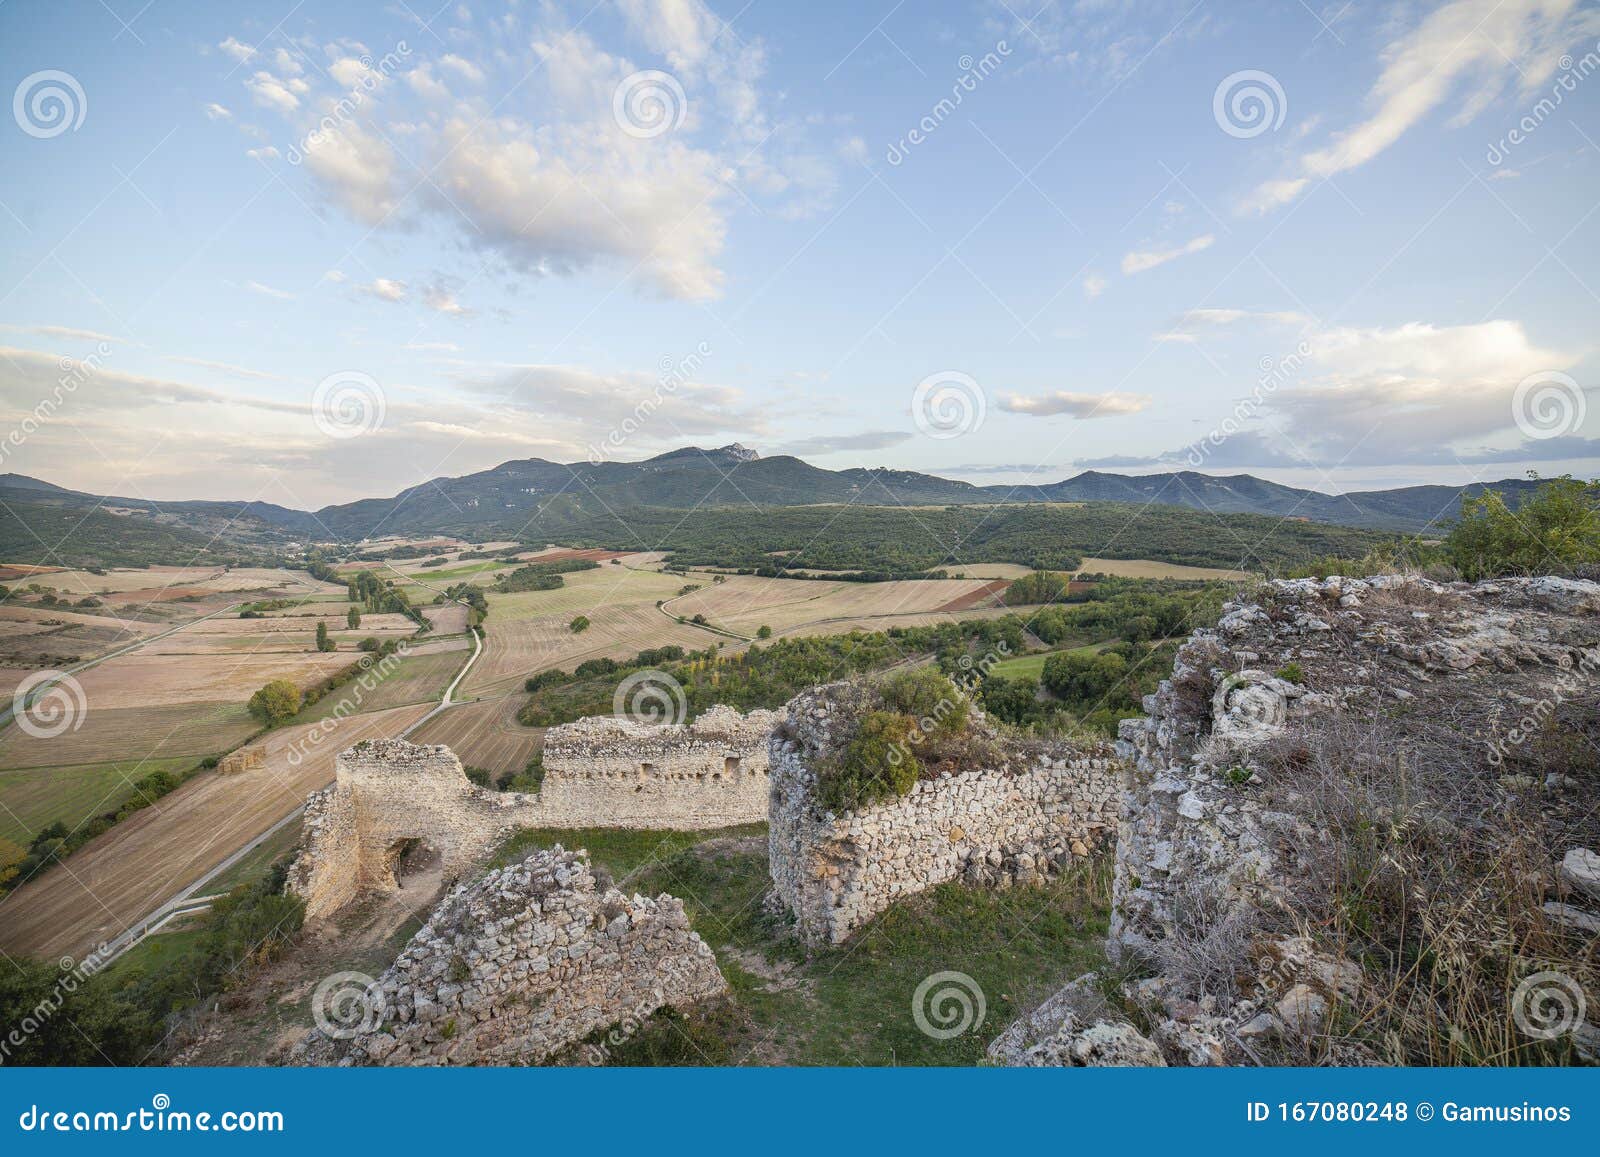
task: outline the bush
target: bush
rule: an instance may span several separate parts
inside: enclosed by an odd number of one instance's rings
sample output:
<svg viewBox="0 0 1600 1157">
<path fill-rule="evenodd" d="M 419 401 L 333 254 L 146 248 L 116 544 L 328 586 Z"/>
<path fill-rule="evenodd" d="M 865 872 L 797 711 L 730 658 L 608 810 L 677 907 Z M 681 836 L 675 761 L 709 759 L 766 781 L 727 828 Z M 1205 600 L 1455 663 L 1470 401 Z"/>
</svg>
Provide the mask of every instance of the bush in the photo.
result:
<svg viewBox="0 0 1600 1157">
<path fill-rule="evenodd" d="M 757 634 L 757 638 L 763 640 L 770 639 L 772 635 L 772 628 L 767 625 L 763 625 L 758 628 Z"/>
<path fill-rule="evenodd" d="M 1506 575 L 1569 573 L 1579 565 L 1600 562 L 1600 482 L 1584 482 L 1567 476 L 1547 481 L 1513 512 L 1500 492 L 1488 489 L 1477 497 L 1462 499 L 1461 520 L 1446 539 L 1445 551 L 1454 567 L 1469 581 Z"/>
<path fill-rule="evenodd" d="M 291 717 L 299 710 L 302 698 L 299 689 L 286 679 L 277 679 L 269 682 L 252 695 L 247 706 L 252 715 L 267 726 L 275 726 Z"/>
<path fill-rule="evenodd" d="M 590 626 L 590 621 L 586 616 L 580 615 L 571 620 L 569 624 L 569 628 L 573 634 L 581 633 Z"/>
<path fill-rule="evenodd" d="M 867 713 L 859 722 L 857 733 L 840 754 L 818 767 L 818 803 L 827 810 L 838 812 L 854 810 L 881 799 L 904 795 L 920 778 L 922 768 L 911 747 L 911 736 L 916 724 L 909 717 L 895 712 L 878 710 Z"/>
</svg>

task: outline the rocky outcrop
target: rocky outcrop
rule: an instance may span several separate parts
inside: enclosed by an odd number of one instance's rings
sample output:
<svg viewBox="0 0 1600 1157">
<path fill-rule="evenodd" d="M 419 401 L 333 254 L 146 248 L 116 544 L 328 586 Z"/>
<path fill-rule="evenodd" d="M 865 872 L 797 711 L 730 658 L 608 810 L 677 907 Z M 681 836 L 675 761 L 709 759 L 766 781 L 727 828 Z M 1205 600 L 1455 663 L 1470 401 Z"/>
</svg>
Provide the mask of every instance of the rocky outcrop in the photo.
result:
<svg viewBox="0 0 1600 1157">
<path fill-rule="evenodd" d="M 800 936 L 812 945 L 843 942 L 851 932 L 894 902 L 955 878 L 983 886 L 1036 883 L 1091 852 L 1114 824 L 1116 759 L 1111 747 L 1062 743 L 994 743 L 999 759 L 993 767 L 958 771 L 918 781 L 905 796 L 838 815 L 818 804 L 816 761 L 835 747 L 836 694 L 850 685 L 832 684 L 801 695 L 789 704 L 786 726 L 772 737 L 769 850 L 775 902 L 794 916 Z"/>
<path fill-rule="evenodd" d="M 1548 869 L 1529 882 L 1550 896 L 1543 909 L 1549 933 L 1592 937 L 1600 926 L 1593 841 L 1595 784 L 1536 754 L 1557 719 L 1578 717 L 1591 730 L 1600 669 L 1600 584 L 1555 577 L 1444 584 L 1409 575 L 1268 582 L 1247 599 L 1228 604 L 1215 628 L 1197 631 L 1178 651 L 1171 676 L 1144 702 L 1146 717 L 1122 723 L 1119 748 L 1125 759 L 1118 820 L 1110 953 L 1157 973 L 1124 986 L 1098 1015 L 1113 1028 L 1133 1017 L 1169 1064 L 1223 1064 L 1311 1058 L 1298 1042 L 1319 1041 L 1318 1059 L 1348 1064 L 1372 1060 L 1363 1047 L 1331 1036 L 1338 1010 L 1366 997 L 1360 967 L 1299 934 L 1296 908 L 1327 865 L 1328 832 L 1318 825 L 1318 791 L 1339 789 L 1294 769 L 1319 758 L 1309 745 L 1317 741 L 1339 774 L 1389 775 L 1386 763 L 1362 764 L 1366 751 L 1336 749 L 1341 726 L 1404 765 L 1408 751 L 1442 769 L 1457 810 L 1429 807 L 1407 812 L 1407 822 L 1436 826 L 1442 839 L 1514 807 L 1559 842 L 1579 835 L 1585 847 L 1555 842 Z M 1004 1063 L 1081 1063 L 1086 1018 L 1080 995 L 1047 1005 L 1010 1028 L 993 1052 Z M 1581 1056 L 1600 1033 L 1581 1022 L 1570 1031 Z M 1397 799 L 1377 800 L 1376 819 L 1395 818 Z"/>
<path fill-rule="evenodd" d="M 654 899 L 598 888 L 585 854 L 555 847 L 453 889 L 382 976 L 342 995 L 320 987 L 312 1002 L 318 1026 L 293 1049 L 289 1063 L 313 1065 L 456 1065 L 540 1063 L 599 1030 L 623 1022 L 632 1028 L 662 1006 L 683 1008 L 727 991 L 711 951 L 690 928 L 681 901 L 665 894 Z"/>
</svg>

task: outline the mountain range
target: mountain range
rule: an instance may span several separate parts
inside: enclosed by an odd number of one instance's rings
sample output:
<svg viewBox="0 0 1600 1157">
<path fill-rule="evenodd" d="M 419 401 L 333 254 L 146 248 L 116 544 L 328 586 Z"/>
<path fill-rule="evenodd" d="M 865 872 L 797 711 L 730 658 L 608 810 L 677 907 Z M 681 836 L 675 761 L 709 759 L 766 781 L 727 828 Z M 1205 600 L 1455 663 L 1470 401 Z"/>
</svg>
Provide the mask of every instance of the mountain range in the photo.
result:
<svg viewBox="0 0 1600 1157">
<path fill-rule="evenodd" d="M 541 525 L 553 527 L 576 518 L 640 508 L 691 510 L 843 504 L 902 507 L 991 504 L 1111 502 L 1176 506 L 1218 514 L 1252 513 L 1382 531 L 1421 533 L 1441 530 L 1458 515 L 1460 498 L 1493 487 L 1517 504 L 1537 483 L 1517 478 L 1459 487 L 1429 485 L 1335 495 L 1273 483 L 1247 474 L 1217 476 L 1185 471 L 1136 476 L 1088 471 L 1055 483 L 1028 486 L 978 485 L 914 471 L 883 468 L 823 469 L 787 455 L 763 457 L 737 443 L 716 449 L 680 448 L 639 462 L 558 463 L 540 459 L 513 460 L 469 475 L 432 479 L 387 498 L 370 498 L 305 512 L 268 503 L 213 500 L 163 501 L 87 494 L 18 474 L 0 474 L 0 509 L 44 541 L 33 523 L 42 519 L 70 530 L 75 515 L 101 526 L 106 515 L 160 526 L 174 536 L 198 535 L 239 546 L 274 547 L 289 542 L 348 542 L 389 534 L 449 533 L 480 540 Z M 15 533 L 0 537 L 0 547 L 11 547 Z"/>
</svg>

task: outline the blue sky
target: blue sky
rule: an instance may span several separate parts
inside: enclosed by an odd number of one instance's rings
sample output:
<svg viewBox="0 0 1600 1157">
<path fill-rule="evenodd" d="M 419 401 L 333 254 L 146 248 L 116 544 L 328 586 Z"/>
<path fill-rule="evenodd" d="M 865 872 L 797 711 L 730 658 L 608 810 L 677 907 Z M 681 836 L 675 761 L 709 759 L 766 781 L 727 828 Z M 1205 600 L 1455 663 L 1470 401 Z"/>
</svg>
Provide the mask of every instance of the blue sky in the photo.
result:
<svg viewBox="0 0 1600 1157">
<path fill-rule="evenodd" d="M 10 3 L 0 6 L 0 73 L 14 113 L 0 127 L 0 467 L 91 491 L 155 498 L 249 497 L 303 507 L 363 497 L 517 458 L 641 458 L 679 445 L 739 442 L 830 466 L 893 465 L 986 482 L 1054 481 L 1083 469 L 1243 471 L 1327 490 L 1600 469 L 1600 212 L 1600 9 L 1570 0 L 1456 0 L 1452 3 L 995 2 L 786 4 L 647 0 L 570 4 Z"/>
</svg>

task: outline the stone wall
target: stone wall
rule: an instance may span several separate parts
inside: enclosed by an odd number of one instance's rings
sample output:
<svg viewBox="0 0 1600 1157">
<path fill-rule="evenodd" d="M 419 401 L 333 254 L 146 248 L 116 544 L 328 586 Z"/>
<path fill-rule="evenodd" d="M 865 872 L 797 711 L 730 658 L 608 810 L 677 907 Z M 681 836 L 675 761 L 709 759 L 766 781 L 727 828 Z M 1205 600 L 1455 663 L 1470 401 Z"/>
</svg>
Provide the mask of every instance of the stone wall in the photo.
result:
<svg viewBox="0 0 1600 1157">
<path fill-rule="evenodd" d="M 457 887 L 444 899 L 390 967 L 373 983 L 340 994 L 325 986 L 312 996 L 318 1026 L 291 1051 L 290 1063 L 313 1065 L 455 1065 L 540 1063 L 567 1049 L 597 1030 L 621 1023 L 629 1031 L 662 1006 L 684 1007 L 727 991 L 710 948 L 691 930 L 681 901 L 665 894 L 655 899 L 598 889 L 584 853 L 556 848 Z"/>
<path fill-rule="evenodd" d="M 596 717 L 549 729 L 545 738 L 543 783 L 539 794 L 503 793 L 471 784 L 451 749 L 392 740 L 367 741 L 337 756 L 335 785 L 307 797 L 301 852 L 290 872 L 290 887 L 306 900 L 308 918 L 328 915 L 364 892 L 394 891 L 399 857 L 437 867 L 447 881 L 476 865 L 497 841 L 516 827 L 614 827 L 700 830 L 763 821 L 767 817 L 769 782 L 767 738 L 779 716 L 770 710 L 743 714 L 726 707 L 713 707 L 691 725 L 651 724 L 624 718 Z"/>
<path fill-rule="evenodd" d="M 1078 747 L 1061 743 L 1014 749 L 1005 767 L 959 772 L 920 782 L 901 798 L 841 815 L 823 811 L 816 801 L 815 759 L 833 747 L 831 686 L 797 696 L 788 706 L 788 721 L 771 740 L 770 868 L 777 901 L 794 915 L 801 938 L 814 945 L 843 942 L 852 931 L 898 900 L 957 877 L 979 884 L 1037 882 L 1078 857 L 1086 857 L 1115 824 L 1117 769 L 1112 747 Z"/>
<path fill-rule="evenodd" d="M 370 740 L 343 751 L 336 758 L 336 784 L 308 797 L 303 822 L 302 850 L 290 870 L 289 888 L 306 899 L 308 918 L 330 914 L 362 892 L 395 891 L 397 859 L 402 854 L 437 863 L 447 880 L 475 866 L 498 839 L 514 828 L 538 825 L 540 810 L 535 797 L 480 788 L 469 782 L 456 755 L 444 745 L 416 745 L 400 740 Z"/>
<path fill-rule="evenodd" d="M 765 821 L 768 815 L 769 773 L 767 739 L 780 717 L 776 712 L 759 710 L 743 715 L 729 707 L 717 705 L 686 726 L 650 724 L 623 717 L 591 717 L 548 730 L 543 749 L 544 780 L 539 795 L 540 825 L 689 829 L 705 829 Z"/>
</svg>

